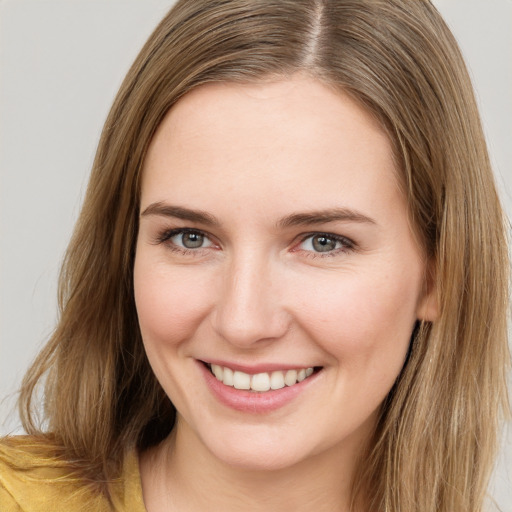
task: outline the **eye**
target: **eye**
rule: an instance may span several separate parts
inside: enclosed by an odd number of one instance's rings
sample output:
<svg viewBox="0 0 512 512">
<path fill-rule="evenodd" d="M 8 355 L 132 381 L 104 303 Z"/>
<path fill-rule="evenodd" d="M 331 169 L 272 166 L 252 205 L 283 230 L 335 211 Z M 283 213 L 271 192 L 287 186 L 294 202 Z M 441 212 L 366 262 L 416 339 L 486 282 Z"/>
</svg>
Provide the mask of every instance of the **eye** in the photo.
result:
<svg viewBox="0 0 512 512">
<path fill-rule="evenodd" d="M 196 249 L 209 247 L 213 245 L 211 241 L 202 233 L 198 231 L 182 230 L 170 234 L 167 239 L 169 241 L 174 245 L 186 249 Z"/>
<path fill-rule="evenodd" d="M 163 244 L 174 251 L 185 253 L 190 251 L 194 252 L 216 246 L 209 236 L 201 231 L 187 228 L 178 228 L 176 229 L 166 230 L 160 233 L 155 240 L 154 244 Z"/>
<path fill-rule="evenodd" d="M 350 240 L 345 237 L 337 235 L 324 233 L 315 233 L 303 239 L 298 248 L 302 250 L 309 251 L 315 253 L 329 253 L 336 252 L 339 250 L 348 250 L 352 249 L 354 245 Z"/>
</svg>

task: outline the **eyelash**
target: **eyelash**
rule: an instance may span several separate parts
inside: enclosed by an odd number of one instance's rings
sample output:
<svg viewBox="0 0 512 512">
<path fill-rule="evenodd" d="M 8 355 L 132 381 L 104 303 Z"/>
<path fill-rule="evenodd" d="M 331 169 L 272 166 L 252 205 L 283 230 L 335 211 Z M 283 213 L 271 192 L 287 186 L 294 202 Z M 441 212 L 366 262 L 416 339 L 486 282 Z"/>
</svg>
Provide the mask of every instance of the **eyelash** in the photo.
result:
<svg viewBox="0 0 512 512">
<path fill-rule="evenodd" d="M 309 239 L 313 239 L 315 237 L 322 237 L 337 243 L 339 243 L 343 246 L 323 253 L 319 251 L 303 250 L 307 258 L 323 258 L 336 256 L 342 253 L 349 253 L 355 250 L 356 244 L 351 240 L 345 236 L 324 232 L 313 232 L 304 235 L 301 239 L 299 245 L 301 245 Z M 297 248 L 293 251 L 298 251 L 302 249 Z"/>
<path fill-rule="evenodd" d="M 203 250 L 208 248 L 206 247 L 199 247 L 194 249 L 178 246 L 170 241 L 175 235 L 196 234 L 202 236 L 206 239 L 211 241 L 211 235 L 200 230 L 187 228 L 178 228 L 164 231 L 156 238 L 155 243 L 157 244 L 166 244 L 171 251 L 186 255 L 199 256 Z"/>
<path fill-rule="evenodd" d="M 302 236 L 298 244 L 296 244 L 292 250 L 294 252 L 302 251 L 298 247 L 308 240 L 317 237 L 323 237 L 336 243 L 340 243 L 343 246 L 323 253 L 319 251 L 307 250 L 302 249 L 307 258 L 322 258 L 335 256 L 341 253 L 350 253 L 356 249 L 356 244 L 351 240 L 345 236 L 324 232 L 311 232 Z M 199 247 L 194 249 L 181 247 L 169 241 L 176 235 L 195 234 L 202 236 L 213 244 L 211 236 L 207 233 L 201 230 L 186 228 L 178 228 L 164 231 L 155 239 L 155 244 L 166 244 L 172 252 L 177 252 L 184 255 L 188 255 L 197 256 L 201 255 L 203 250 L 210 248 L 208 247 Z"/>
</svg>

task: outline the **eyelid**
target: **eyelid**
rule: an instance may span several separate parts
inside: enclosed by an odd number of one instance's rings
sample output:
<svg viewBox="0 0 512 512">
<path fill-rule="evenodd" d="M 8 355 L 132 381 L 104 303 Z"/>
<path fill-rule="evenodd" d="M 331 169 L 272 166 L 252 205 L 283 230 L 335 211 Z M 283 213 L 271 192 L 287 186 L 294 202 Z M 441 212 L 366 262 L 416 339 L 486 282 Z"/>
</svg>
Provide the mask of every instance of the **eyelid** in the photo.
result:
<svg viewBox="0 0 512 512">
<path fill-rule="evenodd" d="M 293 248 L 294 251 L 303 251 L 310 254 L 307 254 L 312 257 L 326 257 L 335 255 L 341 252 L 346 253 L 355 250 L 357 246 L 355 242 L 346 236 L 333 233 L 319 231 L 317 232 L 312 232 L 301 235 L 298 243 Z M 309 239 L 315 237 L 323 237 L 321 236 L 342 244 L 342 247 L 328 251 L 323 252 L 304 249 L 299 248 L 303 243 Z"/>
<path fill-rule="evenodd" d="M 163 244 L 167 244 L 175 249 L 179 251 L 186 252 L 188 251 L 197 253 L 203 249 L 208 249 L 214 246 L 218 246 L 218 243 L 216 242 L 214 237 L 207 232 L 203 230 L 195 228 L 183 227 L 178 228 L 165 229 L 160 232 L 155 238 L 154 242 L 156 245 Z M 179 246 L 170 242 L 170 239 L 177 235 L 187 233 L 195 233 L 199 234 L 211 242 L 212 246 L 205 247 L 201 247 L 193 249 Z"/>
</svg>

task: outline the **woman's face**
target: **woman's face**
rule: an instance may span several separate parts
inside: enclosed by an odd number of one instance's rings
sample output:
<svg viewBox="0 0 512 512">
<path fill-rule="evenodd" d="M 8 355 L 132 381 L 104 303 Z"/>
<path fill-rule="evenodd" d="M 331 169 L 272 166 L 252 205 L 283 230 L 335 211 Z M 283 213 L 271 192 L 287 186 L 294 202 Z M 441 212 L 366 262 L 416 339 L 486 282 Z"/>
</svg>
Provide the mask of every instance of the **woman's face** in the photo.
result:
<svg viewBox="0 0 512 512">
<path fill-rule="evenodd" d="M 182 98 L 165 118 L 151 143 L 143 172 L 140 225 L 135 262 L 135 294 L 140 326 L 149 361 L 158 379 L 178 411 L 178 429 L 188 441 L 228 464 L 261 469 L 281 468 L 315 457 L 356 452 L 374 427 L 378 409 L 402 369 L 416 319 L 432 319 L 436 308 L 424 288 L 425 265 L 408 223 L 406 202 L 399 191 L 390 142 L 375 120 L 349 98 L 313 80 L 298 75 L 292 79 L 253 85 L 213 84 L 201 87 Z"/>
</svg>

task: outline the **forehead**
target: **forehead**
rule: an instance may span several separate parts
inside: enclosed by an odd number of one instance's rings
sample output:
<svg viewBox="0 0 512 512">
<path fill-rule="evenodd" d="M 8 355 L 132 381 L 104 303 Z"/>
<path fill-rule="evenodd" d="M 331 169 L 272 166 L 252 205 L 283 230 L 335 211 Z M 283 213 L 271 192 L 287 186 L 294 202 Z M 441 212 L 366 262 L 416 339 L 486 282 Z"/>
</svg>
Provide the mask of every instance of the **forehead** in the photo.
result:
<svg viewBox="0 0 512 512">
<path fill-rule="evenodd" d="M 279 190 L 282 209 L 299 202 L 303 209 L 317 208 L 320 202 L 344 202 L 343 206 L 351 207 L 370 192 L 389 201 L 397 200 L 396 171 L 390 141 L 378 122 L 350 97 L 308 77 L 296 76 L 290 79 L 249 84 L 220 83 L 201 86 L 186 95 L 169 111 L 157 131 L 149 149 L 144 168 L 142 187 L 142 202 L 171 200 L 183 202 L 194 196 L 204 206 L 213 202 L 217 196 L 228 197 L 234 192 L 248 204 L 263 205 L 269 198 L 269 192 Z"/>
<path fill-rule="evenodd" d="M 157 131 L 156 140 L 160 132 L 165 132 L 167 137 L 178 135 L 182 138 L 196 138 L 207 130 L 222 129 L 221 133 L 217 132 L 228 144 L 230 135 L 240 135 L 240 129 L 244 129 L 244 133 L 252 135 L 254 144 L 262 141 L 259 135 L 264 135 L 263 141 L 267 147 L 271 136 L 278 136 L 277 142 L 285 142 L 287 132 L 279 129 L 291 122 L 297 122 L 291 135 L 297 143 L 316 138 L 321 134 L 324 138 L 330 130 L 333 136 L 344 135 L 340 130 L 358 131 L 358 137 L 365 135 L 360 144 L 368 142 L 367 138 L 379 139 L 382 146 L 387 146 L 389 142 L 385 133 L 378 121 L 345 93 L 328 86 L 315 79 L 298 74 L 288 79 L 241 84 L 235 83 L 212 83 L 201 86 L 188 93 L 172 107 Z M 268 131 L 261 132 L 262 127 Z M 216 134 L 210 133 L 210 138 Z"/>
</svg>

